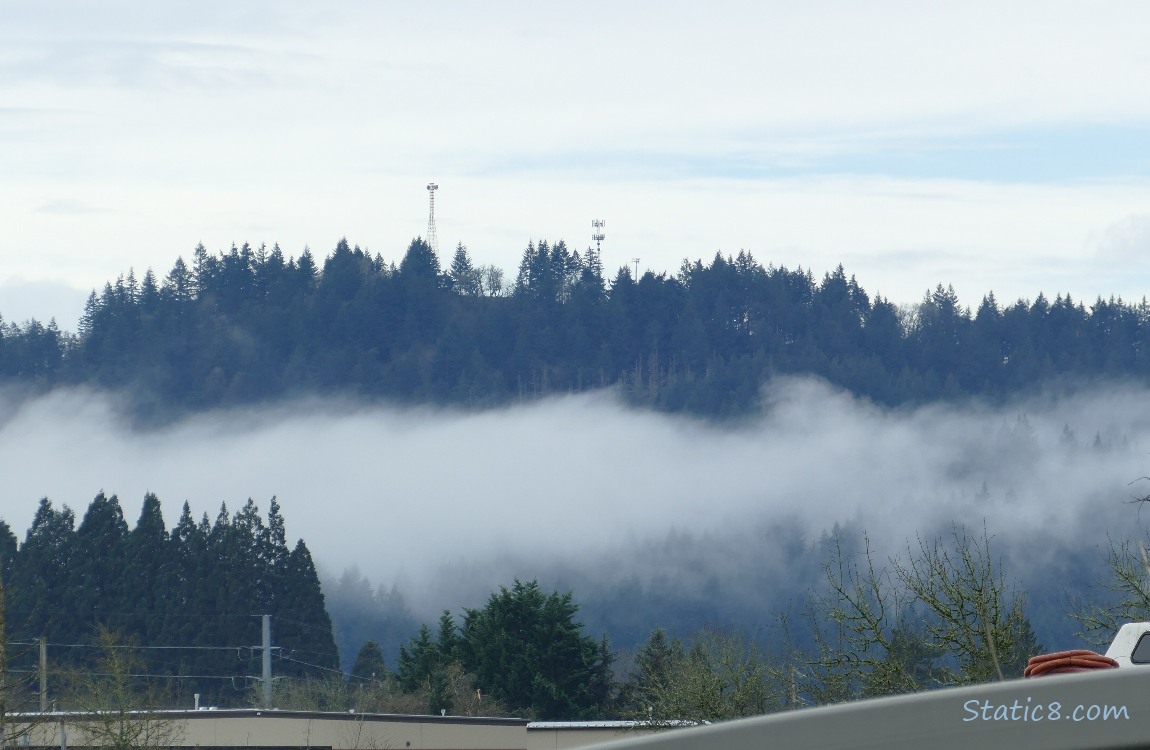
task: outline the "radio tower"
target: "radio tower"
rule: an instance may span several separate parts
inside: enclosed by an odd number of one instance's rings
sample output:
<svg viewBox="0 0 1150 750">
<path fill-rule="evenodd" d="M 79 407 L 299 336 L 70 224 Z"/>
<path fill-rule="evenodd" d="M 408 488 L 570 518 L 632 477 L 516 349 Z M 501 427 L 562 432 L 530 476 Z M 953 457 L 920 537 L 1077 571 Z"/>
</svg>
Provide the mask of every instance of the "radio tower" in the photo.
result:
<svg viewBox="0 0 1150 750">
<path fill-rule="evenodd" d="M 439 251 L 435 224 L 434 205 L 434 199 L 435 191 L 439 188 L 436 183 L 432 182 L 427 185 L 427 189 L 429 193 L 429 215 L 426 241 L 433 253 L 438 257 Z"/>
<path fill-rule="evenodd" d="M 595 249 L 588 248 L 587 257 L 587 266 L 597 280 L 602 284 L 602 272 L 601 243 L 605 237 L 603 230 L 605 226 L 605 222 L 599 219 L 594 219 L 592 222 L 593 230 L 592 239 L 596 244 Z"/>
</svg>

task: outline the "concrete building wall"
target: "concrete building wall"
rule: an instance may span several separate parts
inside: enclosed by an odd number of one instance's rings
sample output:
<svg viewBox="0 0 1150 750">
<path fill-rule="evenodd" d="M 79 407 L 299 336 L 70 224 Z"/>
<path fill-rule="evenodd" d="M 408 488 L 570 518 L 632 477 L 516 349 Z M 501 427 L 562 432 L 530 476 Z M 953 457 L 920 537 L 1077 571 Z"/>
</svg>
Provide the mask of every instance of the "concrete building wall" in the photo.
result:
<svg viewBox="0 0 1150 750">
<path fill-rule="evenodd" d="M 565 750 L 569 748 L 578 748 L 614 740 L 651 734 L 652 730 L 643 727 L 632 721 L 602 721 L 598 722 L 533 722 L 527 725 L 527 750 Z"/>
<path fill-rule="evenodd" d="M 526 750 L 526 721 L 517 719 L 317 713 L 244 710 L 140 713 L 129 720 L 134 727 L 151 733 L 152 745 L 189 748 L 330 748 L 334 750 L 383 750 L 387 748 L 402 750 Z M 68 748 L 97 747 L 106 745 L 93 729 L 94 718 L 57 714 L 38 724 L 29 735 L 26 745 L 59 749 L 63 738 Z"/>
</svg>

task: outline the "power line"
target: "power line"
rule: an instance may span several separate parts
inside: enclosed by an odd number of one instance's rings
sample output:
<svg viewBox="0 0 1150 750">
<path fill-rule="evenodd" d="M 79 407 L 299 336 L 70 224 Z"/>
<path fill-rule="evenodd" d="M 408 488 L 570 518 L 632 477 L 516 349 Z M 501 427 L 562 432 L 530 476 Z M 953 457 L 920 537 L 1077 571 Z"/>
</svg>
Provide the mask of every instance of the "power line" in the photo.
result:
<svg viewBox="0 0 1150 750">
<path fill-rule="evenodd" d="M 9 641 L 10 645 L 29 647 L 40 646 L 40 669 L 9 669 L 13 674 L 28 675 L 39 673 L 41 677 L 41 694 L 46 694 L 43 681 L 46 674 L 69 675 L 76 677 L 99 678 L 115 677 L 171 681 L 200 680 L 216 680 L 231 681 L 234 688 L 236 679 L 248 681 L 254 680 L 263 682 L 265 687 L 265 705 L 271 706 L 270 688 L 272 683 L 271 658 L 274 651 L 279 658 L 319 672 L 338 674 L 345 678 L 351 677 L 341 671 L 288 656 L 281 646 L 272 646 L 270 636 L 270 615 L 262 615 L 262 645 L 230 645 L 218 646 L 196 645 L 147 645 L 112 643 L 99 644 L 87 643 L 49 643 L 43 638 L 32 641 Z M 243 668 L 233 662 L 224 674 L 183 674 L 178 671 L 188 665 L 183 663 L 184 657 L 174 662 L 168 659 L 147 659 L 152 663 L 133 665 L 150 669 L 172 667 L 176 672 L 156 673 L 150 671 L 138 672 L 49 670 L 46 656 L 48 647 L 58 651 L 65 649 L 81 649 L 102 651 L 167 652 L 235 652 L 236 660 L 249 663 L 257 650 L 262 652 L 263 676 L 258 677 L 247 674 L 234 674 L 234 670 Z M 284 620 L 302 630 L 319 630 L 314 626 L 305 622 Z M 324 652 L 306 650 L 297 652 L 293 650 L 291 654 L 327 656 Z M 212 669 L 212 665 L 197 665 L 197 670 Z"/>
<path fill-rule="evenodd" d="M 134 673 L 123 674 L 107 672 L 67 672 L 69 676 L 73 675 L 87 677 L 115 677 L 138 678 L 148 678 L 172 680 L 189 679 L 204 679 L 235 680 L 236 678 L 245 679 L 259 679 L 245 675 L 185 675 Z"/>
<path fill-rule="evenodd" d="M 45 645 L 57 648 L 82 648 L 106 650 L 113 649 L 140 650 L 206 650 L 225 651 L 256 650 L 262 648 L 259 646 L 178 646 L 166 645 L 154 646 L 119 644 L 100 645 L 96 644 L 82 644 L 50 643 Z M 21 644 L 25 645 L 39 645 L 37 644 Z"/>
<path fill-rule="evenodd" d="M 292 662 L 300 665 L 335 674 L 345 677 L 350 677 L 351 675 L 340 670 L 330 668 L 308 663 L 285 656 L 281 656 L 279 660 Z"/>
</svg>

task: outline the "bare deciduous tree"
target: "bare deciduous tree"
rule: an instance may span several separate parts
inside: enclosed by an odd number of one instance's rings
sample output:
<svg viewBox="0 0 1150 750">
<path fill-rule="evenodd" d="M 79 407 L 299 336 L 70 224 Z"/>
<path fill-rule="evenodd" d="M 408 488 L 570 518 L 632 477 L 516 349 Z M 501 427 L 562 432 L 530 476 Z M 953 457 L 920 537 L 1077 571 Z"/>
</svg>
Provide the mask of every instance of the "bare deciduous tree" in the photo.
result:
<svg viewBox="0 0 1150 750">
<path fill-rule="evenodd" d="M 1022 676 L 1017 667 L 1020 649 L 1028 648 L 1027 637 L 1028 627 L 1023 610 L 1024 598 L 1006 579 L 992 553 L 991 538 L 984 527 L 981 536 L 973 537 L 961 526 L 955 525 L 949 540 L 919 538 L 917 550 L 909 549 L 907 563 L 895 562 L 895 569 L 902 583 L 929 615 L 924 620 L 925 630 L 933 646 L 957 663 L 951 679 L 955 683 L 974 683 Z"/>
<path fill-rule="evenodd" d="M 862 549 L 854 555 L 845 550 L 843 540 L 837 537 L 832 540 L 831 558 L 824 566 L 826 593 L 813 592 L 807 618 L 814 641 L 814 654 L 807 658 L 795 657 L 803 664 L 790 670 L 792 703 L 832 703 L 867 696 L 909 692 L 923 688 L 922 662 L 927 661 L 926 672 L 931 675 L 929 654 L 908 647 L 913 642 L 922 642 L 907 615 L 912 611 L 909 593 L 892 567 L 877 565 L 868 536 L 864 535 Z"/>
<path fill-rule="evenodd" d="M 1103 601 L 1074 601 L 1072 614 L 1083 626 L 1082 637 L 1099 646 L 1108 644 L 1124 623 L 1150 620 L 1150 566 L 1145 543 L 1141 540 L 1134 541 L 1128 540 L 1117 542 L 1111 539 L 1106 551 L 1105 565 L 1108 571 L 1108 578 L 1099 582 L 1099 588 L 1107 593 Z"/>
<path fill-rule="evenodd" d="M 42 728 L 38 722 L 28 720 L 35 698 L 28 674 L 13 673 L 10 669 L 10 657 L 6 626 L 6 608 L 5 604 L 6 590 L 2 574 L 0 572 L 0 748 L 23 744 L 27 744 L 40 733 Z"/>
<path fill-rule="evenodd" d="M 278 709 L 321 711 L 352 711 L 364 713 L 427 714 L 432 690 L 439 690 L 451 707 L 450 714 L 460 716 L 505 716 L 509 713 L 503 705 L 474 687 L 474 676 L 465 672 L 458 662 L 453 662 L 438 670 L 439 681 L 434 685 L 430 680 L 413 691 L 405 693 L 393 674 L 370 681 L 347 680 L 343 675 L 333 675 L 326 679 L 300 678 L 276 680 L 273 689 L 273 703 Z M 253 705 L 260 703 L 262 693 L 253 693 Z"/>
<path fill-rule="evenodd" d="M 96 673 L 81 675 L 76 682 L 74 701 L 81 709 L 82 719 L 76 726 L 86 746 L 114 750 L 157 750 L 178 745 L 183 731 L 182 724 L 164 716 L 160 711 L 162 697 L 149 676 L 141 674 L 142 661 L 136 657 L 130 644 L 125 644 L 111 631 L 101 627 L 97 636 L 102 653 Z"/>
<path fill-rule="evenodd" d="M 848 554 L 841 539 L 834 538 L 832 556 L 826 567 L 826 592 L 813 594 L 808 617 L 815 645 L 812 654 L 798 658 L 802 665 L 791 668 L 792 702 L 820 704 L 876 695 L 910 692 L 936 686 L 974 683 L 1019 676 L 1027 659 L 1039 650 L 1024 614 L 1024 596 L 1006 579 L 992 550 L 991 538 L 985 529 L 976 537 L 957 524 L 949 537 L 918 539 L 916 545 L 908 545 L 905 558 L 893 557 L 879 564 L 865 534 L 861 551 Z"/>
<path fill-rule="evenodd" d="M 645 705 L 647 726 L 662 727 L 677 725 L 684 721 L 719 721 L 761 714 L 780 707 L 779 697 L 771 688 L 767 665 L 762 653 L 752 642 L 736 634 L 704 629 L 693 638 L 690 646 L 684 649 L 677 640 L 665 648 L 661 647 L 658 667 L 644 669 L 638 697 Z M 648 646 L 662 634 L 657 630 Z"/>
</svg>

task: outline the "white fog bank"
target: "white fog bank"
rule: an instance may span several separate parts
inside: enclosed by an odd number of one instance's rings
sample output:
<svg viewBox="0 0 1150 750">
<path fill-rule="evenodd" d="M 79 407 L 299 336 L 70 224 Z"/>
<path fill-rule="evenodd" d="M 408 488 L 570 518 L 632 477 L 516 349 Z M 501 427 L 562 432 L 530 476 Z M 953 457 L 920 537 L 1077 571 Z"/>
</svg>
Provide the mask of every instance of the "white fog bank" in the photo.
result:
<svg viewBox="0 0 1150 750">
<path fill-rule="evenodd" d="M 82 513 L 98 490 L 118 494 L 130 524 L 137 518 L 145 491 L 157 493 L 172 524 L 186 499 L 195 513 L 214 517 L 222 501 L 235 511 L 251 496 L 264 513 L 273 494 L 280 501 L 291 541 L 303 536 L 321 567 L 336 572 L 354 564 L 376 584 L 400 583 L 421 612 L 460 605 L 437 597 L 453 587 L 439 578 L 454 568 L 500 571 L 496 560 L 515 559 L 518 574 L 559 563 L 592 570 L 601 560 L 680 530 L 719 538 L 783 519 L 817 535 L 842 521 L 866 528 L 880 546 L 899 545 L 909 536 L 957 521 L 987 527 L 1002 540 L 1040 535 L 1055 544 L 1093 545 L 1137 530 L 1142 519 L 1129 500 L 1150 490 L 1139 478 L 1150 474 L 1150 392 L 1137 387 L 1098 387 L 1071 397 L 1030 399 L 997 409 L 976 405 L 883 409 L 811 380 L 783 380 L 767 388 L 764 413 L 751 424 L 732 428 L 624 407 L 608 393 L 560 398 L 483 413 L 390 408 L 319 399 L 277 407 L 206 414 L 158 431 L 135 432 L 117 417 L 108 398 L 80 391 L 60 392 L 19 405 L 0 400 L 0 515 L 22 539 L 41 496 Z M 611 568 L 600 575 L 611 579 L 629 572 Z M 486 581 L 487 592 L 509 580 Z"/>
</svg>

